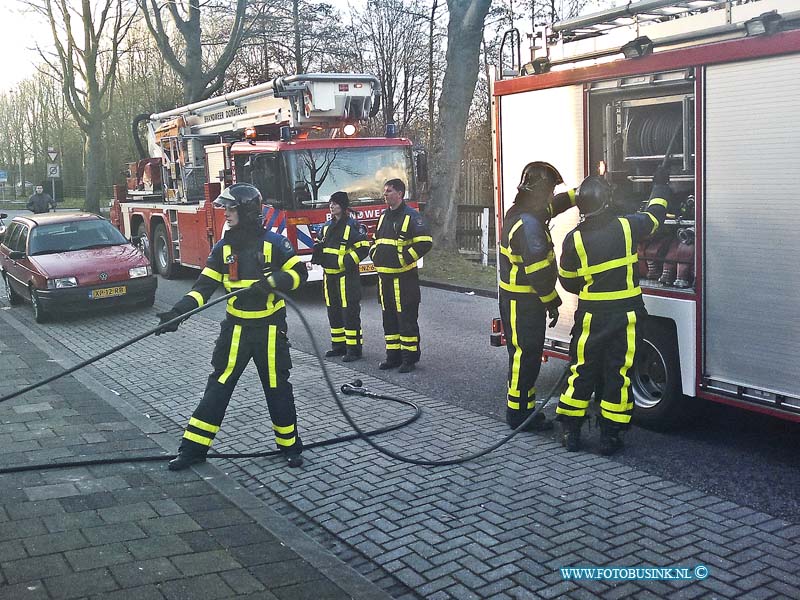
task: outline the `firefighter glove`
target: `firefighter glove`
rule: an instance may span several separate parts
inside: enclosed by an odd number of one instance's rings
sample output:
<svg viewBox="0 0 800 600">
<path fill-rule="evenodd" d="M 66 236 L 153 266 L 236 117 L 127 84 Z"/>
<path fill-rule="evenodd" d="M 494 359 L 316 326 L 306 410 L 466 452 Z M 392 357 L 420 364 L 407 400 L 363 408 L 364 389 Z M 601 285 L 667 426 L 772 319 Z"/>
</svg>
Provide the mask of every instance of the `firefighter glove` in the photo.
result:
<svg viewBox="0 0 800 600">
<path fill-rule="evenodd" d="M 271 276 L 267 277 L 262 277 L 251 285 L 248 289 L 251 294 L 266 297 L 275 288 L 274 277 Z"/>
<path fill-rule="evenodd" d="M 561 304 L 561 299 L 557 296 L 556 298 L 546 305 L 548 316 L 550 320 L 548 327 L 551 328 L 555 327 L 558 321 L 559 317 L 559 312 L 558 308 Z"/>
<path fill-rule="evenodd" d="M 653 177 L 653 185 L 665 185 L 669 184 L 670 178 L 670 174 L 669 167 L 665 166 L 659 166 L 656 170 Z"/>
<path fill-rule="evenodd" d="M 313 264 L 322 264 L 323 251 L 323 245 L 320 241 L 314 244 L 312 255 L 310 262 Z"/>
<path fill-rule="evenodd" d="M 169 311 L 155 314 L 160 319 L 160 324 L 163 324 L 178 318 L 182 315 L 173 308 Z M 164 333 L 177 331 L 179 326 L 182 321 L 176 321 L 160 328 L 154 334 L 158 336 Z"/>
</svg>

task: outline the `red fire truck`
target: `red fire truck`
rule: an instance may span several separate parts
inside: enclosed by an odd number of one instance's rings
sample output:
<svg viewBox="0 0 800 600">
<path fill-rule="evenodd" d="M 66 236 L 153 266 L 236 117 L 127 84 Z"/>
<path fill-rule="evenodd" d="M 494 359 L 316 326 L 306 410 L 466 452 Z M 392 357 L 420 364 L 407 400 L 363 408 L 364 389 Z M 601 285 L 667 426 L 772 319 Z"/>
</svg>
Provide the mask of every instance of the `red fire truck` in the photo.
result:
<svg viewBox="0 0 800 600">
<path fill-rule="evenodd" d="M 243 181 L 258 186 L 265 200 L 264 225 L 288 237 L 309 270 L 309 281 L 322 280 L 322 268 L 309 262 L 317 230 L 329 216 L 328 201 L 333 191 L 347 191 L 358 220 L 371 234 L 384 207 L 383 183 L 395 177 L 407 182 L 406 200 L 415 207 L 417 198 L 416 169 L 424 179 L 424 154 L 413 154 L 411 140 L 394 136 L 394 125 L 388 124 L 386 137 L 357 137 L 360 124 L 379 112 L 380 86 L 375 76 L 360 74 L 303 74 L 277 78 L 273 81 L 157 114 L 138 116 L 133 127 L 142 159 L 129 165 L 127 187 L 116 187 L 110 219 L 128 237 L 139 237 L 150 253 L 155 269 L 166 278 L 174 277 L 180 265 L 202 268 L 213 244 L 223 235 L 224 211 L 213 208 L 212 201 L 225 186 Z M 138 126 L 145 121 L 147 128 L 147 151 L 138 139 Z M 363 274 L 375 273 L 368 258 L 360 266 Z"/>
<path fill-rule="evenodd" d="M 638 266 L 648 317 L 630 380 L 635 399 L 634 421 L 644 424 L 666 426 L 682 416 L 691 398 L 700 397 L 800 422 L 800 271 L 795 244 L 800 226 L 800 76 L 800 7 L 795 0 L 764 0 L 756 2 L 647 0 L 554 24 L 531 37 L 537 42 L 528 63 L 499 73 L 493 84 L 497 231 L 515 194 L 522 167 L 531 160 L 545 160 L 557 166 L 569 186 L 577 186 L 586 175 L 600 172 L 612 184 L 619 212 L 635 212 L 648 197 L 654 171 L 665 159 L 671 167 L 671 186 L 680 204 L 658 235 L 640 246 Z M 558 287 L 563 303 L 558 327 L 548 331 L 545 354 L 566 359 L 577 298 Z M 579 220 L 576 208 L 550 222 L 557 255 L 564 237 Z"/>
</svg>

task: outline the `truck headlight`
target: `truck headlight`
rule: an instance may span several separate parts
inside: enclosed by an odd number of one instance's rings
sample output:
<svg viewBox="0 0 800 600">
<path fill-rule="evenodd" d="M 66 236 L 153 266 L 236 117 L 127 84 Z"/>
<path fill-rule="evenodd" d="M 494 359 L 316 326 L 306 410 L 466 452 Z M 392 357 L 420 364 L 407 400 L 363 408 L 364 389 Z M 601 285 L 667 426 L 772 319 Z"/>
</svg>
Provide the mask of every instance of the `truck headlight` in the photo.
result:
<svg viewBox="0 0 800 600">
<path fill-rule="evenodd" d="M 77 287 L 78 285 L 76 277 L 65 277 L 63 278 L 47 279 L 47 285 L 48 289 L 60 289 Z"/>
<path fill-rule="evenodd" d="M 129 276 L 131 279 L 136 278 L 145 277 L 150 274 L 150 266 L 139 266 L 141 267 L 136 267 L 129 269 Z"/>
</svg>

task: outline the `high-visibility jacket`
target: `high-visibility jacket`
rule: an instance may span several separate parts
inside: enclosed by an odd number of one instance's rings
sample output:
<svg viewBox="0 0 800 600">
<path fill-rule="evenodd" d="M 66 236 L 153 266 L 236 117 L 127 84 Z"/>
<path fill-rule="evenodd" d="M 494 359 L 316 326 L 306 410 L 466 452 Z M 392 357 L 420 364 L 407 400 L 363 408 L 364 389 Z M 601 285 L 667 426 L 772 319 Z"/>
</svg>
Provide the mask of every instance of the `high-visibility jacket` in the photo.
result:
<svg viewBox="0 0 800 600">
<path fill-rule="evenodd" d="M 205 267 L 192 288 L 174 307 L 177 312 L 184 313 L 205 304 L 220 284 L 229 292 L 250 286 L 260 279 L 266 278 L 273 288 L 283 291 L 295 290 L 308 280 L 307 271 L 288 239 L 275 232 L 264 230 L 260 236 L 244 244 L 242 248 L 234 249 L 225 236 L 213 246 Z M 285 302 L 273 293 L 259 290 L 252 290 L 229 298 L 227 302 L 227 318 L 243 325 L 262 325 L 266 323 L 282 323 L 285 319 Z"/>
<path fill-rule="evenodd" d="M 422 217 L 416 210 L 402 203 L 396 210 L 387 209 L 381 214 L 375 234 L 375 243 L 370 250 L 370 255 L 378 273 L 394 275 L 411 271 L 416 269 L 418 260 L 430 250 L 433 244 L 429 229 Z"/>
<path fill-rule="evenodd" d="M 500 247 L 499 264 L 499 286 L 502 294 L 536 296 L 545 305 L 558 298 L 555 288 L 557 270 L 552 240 L 547 227 L 548 220 L 575 205 L 575 190 L 556 195 L 547 208 L 537 211 L 532 209 L 525 203 L 513 205 L 506 214 L 503 225 Z"/>
<path fill-rule="evenodd" d="M 331 219 L 326 222 L 321 230 L 322 255 L 320 261 L 325 273 L 331 275 L 343 273 L 358 272 L 358 265 L 367 255 L 370 245 L 365 234 L 360 231 L 357 221 L 351 217 L 338 220 Z"/>
<path fill-rule="evenodd" d="M 578 295 L 578 310 L 592 311 L 603 310 L 635 310 L 644 307 L 639 280 L 637 245 L 642 240 L 653 234 L 663 223 L 667 210 L 667 200 L 670 194 L 669 185 L 654 185 L 646 210 L 635 214 L 618 217 L 607 211 L 585 220 L 566 236 L 563 244 L 559 267 L 559 279 L 565 290 Z"/>
</svg>

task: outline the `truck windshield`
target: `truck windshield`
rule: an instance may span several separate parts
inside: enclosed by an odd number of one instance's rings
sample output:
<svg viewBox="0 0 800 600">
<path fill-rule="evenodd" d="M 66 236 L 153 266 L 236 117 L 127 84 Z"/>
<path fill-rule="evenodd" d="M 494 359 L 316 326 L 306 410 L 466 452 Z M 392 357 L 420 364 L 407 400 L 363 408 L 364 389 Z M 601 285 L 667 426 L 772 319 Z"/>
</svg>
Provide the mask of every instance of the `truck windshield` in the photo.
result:
<svg viewBox="0 0 800 600">
<path fill-rule="evenodd" d="M 289 151 L 283 155 L 294 204 L 298 209 L 326 207 L 332 194 L 337 191 L 346 191 L 353 206 L 382 203 L 384 182 L 397 177 L 406 183 L 406 198 L 413 197 L 412 178 L 412 160 L 410 147 L 388 147 L 371 147 L 312 149 Z"/>
</svg>

